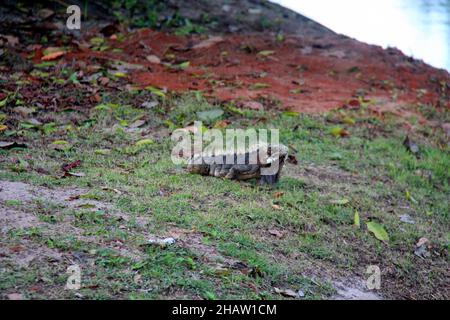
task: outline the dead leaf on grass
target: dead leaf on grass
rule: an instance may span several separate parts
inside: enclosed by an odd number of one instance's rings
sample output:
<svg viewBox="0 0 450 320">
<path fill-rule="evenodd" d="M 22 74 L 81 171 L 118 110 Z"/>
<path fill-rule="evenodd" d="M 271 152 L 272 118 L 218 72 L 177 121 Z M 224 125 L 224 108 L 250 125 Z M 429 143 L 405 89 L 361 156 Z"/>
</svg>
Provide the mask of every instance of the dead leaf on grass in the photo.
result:
<svg viewBox="0 0 450 320">
<path fill-rule="evenodd" d="M 123 193 L 123 192 L 115 188 L 107 187 L 102 187 L 102 190 L 107 191 L 112 191 L 120 195 Z"/>
<path fill-rule="evenodd" d="M 206 49 L 211 47 L 218 43 L 222 42 L 224 40 L 222 37 L 218 36 L 212 36 L 205 40 L 204 40 L 197 44 L 192 47 L 192 49 L 196 50 L 197 49 Z"/>
<path fill-rule="evenodd" d="M 78 160 L 71 163 L 65 164 L 62 165 L 62 170 L 66 172 L 70 171 L 75 168 L 81 165 L 81 160 Z"/>
<path fill-rule="evenodd" d="M 145 59 L 151 63 L 155 64 L 159 64 L 161 63 L 161 59 L 155 55 L 148 55 Z"/>
<path fill-rule="evenodd" d="M 294 291 L 290 289 L 281 289 L 274 287 L 274 289 L 275 293 L 279 294 L 283 296 L 293 298 L 297 298 L 299 297 L 297 293 Z"/>
<path fill-rule="evenodd" d="M 64 177 L 85 177 L 86 175 L 85 173 L 81 172 L 65 172 L 63 176 Z"/>
<path fill-rule="evenodd" d="M 0 149 L 6 149 L 6 150 L 14 148 L 27 148 L 28 146 L 26 144 L 22 143 L 14 142 L 0 141 Z"/>
<path fill-rule="evenodd" d="M 43 61 L 50 61 L 55 60 L 63 56 L 66 53 L 63 51 L 57 51 L 45 55 L 40 59 Z"/>
<path fill-rule="evenodd" d="M 330 200 L 330 204 L 339 205 L 345 205 L 349 203 L 350 202 L 349 200 L 344 198 L 345 199 L 342 199 Z"/>
</svg>

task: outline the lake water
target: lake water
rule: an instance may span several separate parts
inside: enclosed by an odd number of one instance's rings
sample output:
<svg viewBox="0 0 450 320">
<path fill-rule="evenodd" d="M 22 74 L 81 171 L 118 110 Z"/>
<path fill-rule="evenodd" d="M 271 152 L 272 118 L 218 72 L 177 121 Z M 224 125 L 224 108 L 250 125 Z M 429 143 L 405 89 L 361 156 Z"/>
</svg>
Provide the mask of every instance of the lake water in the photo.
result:
<svg viewBox="0 0 450 320">
<path fill-rule="evenodd" d="M 271 0 L 302 14 L 316 21 L 338 33 L 346 35 L 367 43 L 380 45 L 384 47 L 397 47 L 406 54 L 422 60 L 436 67 L 450 70 L 450 0 L 321 0 Z"/>
</svg>

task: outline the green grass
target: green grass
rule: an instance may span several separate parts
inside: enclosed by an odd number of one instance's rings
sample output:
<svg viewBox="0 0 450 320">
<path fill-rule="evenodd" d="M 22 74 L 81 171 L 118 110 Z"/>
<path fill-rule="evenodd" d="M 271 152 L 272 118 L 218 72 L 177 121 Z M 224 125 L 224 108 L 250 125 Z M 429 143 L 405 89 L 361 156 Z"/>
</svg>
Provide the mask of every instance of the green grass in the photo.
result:
<svg viewBox="0 0 450 320">
<path fill-rule="evenodd" d="M 231 127 L 248 128 L 259 119 L 271 119 L 256 125 L 261 128 L 280 128 L 281 141 L 297 151 L 298 166 L 287 166 L 279 185 L 272 189 L 260 188 L 256 185 L 188 174 L 170 161 L 171 138 L 155 136 L 165 127 L 185 126 L 195 119 L 195 110 L 210 110 L 222 106 L 212 106 L 198 97 L 168 98 L 155 111 L 144 111 L 132 106 L 132 101 L 92 112 L 88 121 L 67 131 L 67 123 L 50 135 L 40 130 L 23 130 L 23 137 L 31 143 L 29 149 L 1 151 L 0 180 L 21 181 L 49 188 L 81 187 L 89 191 L 83 198 L 108 203 L 127 216 L 127 220 L 120 219 L 108 210 L 94 210 L 87 208 L 66 209 L 43 202 L 31 204 L 8 200 L 4 205 L 33 212 L 44 225 L 37 228 L 11 230 L 5 244 L 10 245 L 22 239 L 68 254 L 81 253 L 87 258 L 81 264 L 84 271 L 81 295 L 97 299 L 117 298 L 146 299 L 162 298 L 251 299 L 283 298 L 274 292 L 273 287 L 305 291 L 307 299 L 330 297 L 333 292 L 329 278 L 322 278 L 321 269 L 337 278 L 357 276 L 364 278 L 367 265 L 378 264 L 383 272 L 381 294 L 390 297 L 446 297 L 442 291 L 448 259 L 449 233 L 448 207 L 450 158 L 447 149 L 440 149 L 430 137 L 419 140 L 420 156 L 412 155 L 402 144 L 405 135 L 392 120 L 381 121 L 362 110 L 343 114 L 336 112 L 321 116 L 288 116 L 277 112 L 247 111 L 241 115 L 224 107 L 224 117 L 232 122 Z M 21 289 L 27 291 L 27 297 L 73 298 L 73 292 L 63 291 L 65 262 L 58 266 L 59 273 L 52 271 L 48 262 L 42 262 L 33 270 L 22 270 L 10 264 L 0 276 L 2 291 Z M 202 244 L 180 241 L 166 248 L 144 245 L 149 235 L 170 236 L 175 227 L 199 235 Z M 138 147 L 133 144 L 144 137 L 140 132 L 127 131 L 127 126 L 142 115 L 148 120 L 143 132 L 156 143 Z M 415 245 L 421 236 L 429 239 L 435 253 L 426 261 L 414 256 Z M 223 273 L 217 266 L 225 264 L 205 258 L 204 247 L 222 258 L 242 261 L 245 271 L 225 265 Z M 342 124 L 352 135 L 347 138 L 335 138 L 329 130 L 346 116 L 353 117 L 357 122 L 351 126 Z M 28 290 L 40 271 L 46 272 L 52 281 L 47 294 Z M 383 225 L 390 237 L 389 243 L 382 243 L 366 230 L 365 223 L 375 221 Z M 86 176 L 61 178 L 61 165 L 81 159 L 82 165 L 72 171 L 83 172 Z M 68 141 L 74 147 L 65 151 L 48 149 L 46 145 L 57 139 Z M 68 223 L 78 230 L 73 234 L 57 231 L 61 223 Z M 24 170 L 11 170 L 19 157 L 28 163 Z M 401 214 L 409 214 L 415 221 L 415 225 L 400 222 Z M 355 211 L 360 212 L 361 229 L 353 225 Z M 348 198 L 348 204 L 338 205 L 329 201 Z M 275 229 L 284 233 L 282 237 L 272 236 L 269 231 Z M 110 154 L 95 153 L 99 149 L 110 149 Z M 434 275 L 431 281 L 423 273 Z M 149 222 L 143 226 L 141 218 Z"/>
</svg>

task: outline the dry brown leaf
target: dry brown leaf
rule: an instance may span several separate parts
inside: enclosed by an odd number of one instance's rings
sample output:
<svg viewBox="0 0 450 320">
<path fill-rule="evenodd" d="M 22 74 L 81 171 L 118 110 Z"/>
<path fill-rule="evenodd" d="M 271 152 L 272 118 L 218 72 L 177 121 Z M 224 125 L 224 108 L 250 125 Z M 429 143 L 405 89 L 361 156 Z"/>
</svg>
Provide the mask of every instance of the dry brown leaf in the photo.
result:
<svg viewBox="0 0 450 320">
<path fill-rule="evenodd" d="M 66 53 L 63 51 L 56 51 L 43 56 L 41 59 L 43 61 L 49 61 L 57 59 L 63 56 Z"/>
<path fill-rule="evenodd" d="M 213 36 L 197 44 L 192 47 L 194 49 L 206 49 L 224 40 L 222 37 L 218 36 Z"/>
<path fill-rule="evenodd" d="M 274 291 L 277 293 L 282 295 L 286 297 L 297 298 L 298 296 L 298 294 L 292 290 L 288 289 L 281 289 L 274 287 Z"/>
<path fill-rule="evenodd" d="M 112 191 L 120 195 L 123 193 L 119 190 L 115 188 L 106 187 L 102 187 L 102 190 L 107 191 Z"/>
<path fill-rule="evenodd" d="M 162 63 L 161 62 L 160 58 L 155 55 L 148 55 L 145 59 L 151 63 L 158 64 Z"/>
</svg>

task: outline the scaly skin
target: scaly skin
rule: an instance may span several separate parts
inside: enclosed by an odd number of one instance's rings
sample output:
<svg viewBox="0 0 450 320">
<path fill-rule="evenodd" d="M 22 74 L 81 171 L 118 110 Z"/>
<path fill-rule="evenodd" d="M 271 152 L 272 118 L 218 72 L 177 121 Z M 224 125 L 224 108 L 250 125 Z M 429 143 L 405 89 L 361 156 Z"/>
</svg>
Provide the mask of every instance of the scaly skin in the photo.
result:
<svg viewBox="0 0 450 320">
<path fill-rule="evenodd" d="M 258 154 L 259 148 L 253 151 L 245 153 L 245 159 L 244 164 L 237 164 L 238 154 L 233 154 L 233 163 L 226 163 L 226 155 L 218 155 L 214 158 L 219 160 L 221 157 L 224 164 L 214 163 L 211 156 L 203 155 L 201 163 L 194 163 L 194 160 L 198 160 L 201 156 L 197 155 L 193 156 L 189 162 L 187 168 L 188 172 L 196 174 L 207 175 L 235 180 L 242 180 L 259 179 L 259 184 L 268 184 L 272 185 L 277 183 L 280 177 L 282 168 L 287 158 L 288 152 L 288 148 L 280 144 L 281 145 L 274 146 L 268 145 L 266 155 L 261 160 L 258 156 L 254 158 L 258 159 L 256 164 L 249 164 L 249 160 L 254 153 Z M 270 167 L 270 166 L 273 161 L 279 161 L 278 171 L 268 175 L 266 174 L 262 174 L 262 169 Z"/>
</svg>

